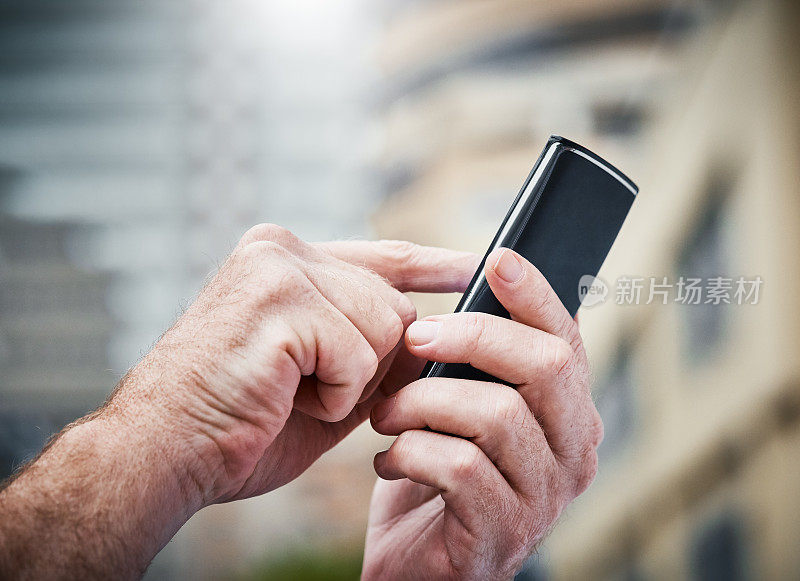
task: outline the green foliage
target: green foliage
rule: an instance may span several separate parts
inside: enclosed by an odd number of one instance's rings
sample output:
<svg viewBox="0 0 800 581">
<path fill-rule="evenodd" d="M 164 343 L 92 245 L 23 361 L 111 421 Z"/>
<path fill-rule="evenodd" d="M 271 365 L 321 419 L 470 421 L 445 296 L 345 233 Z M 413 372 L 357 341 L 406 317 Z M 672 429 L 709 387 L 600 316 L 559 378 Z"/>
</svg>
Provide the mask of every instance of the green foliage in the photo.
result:
<svg viewBox="0 0 800 581">
<path fill-rule="evenodd" d="M 351 581 L 359 579 L 362 565 L 362 554 L 360 550 L 347 549 L 338 551 L 330 550 L 312 550 L 304 551 L 296 550 L 277 557 L 271 558 L 256 568 L 248 575 L 243 578 L 248 581 Z"/>
</svg>

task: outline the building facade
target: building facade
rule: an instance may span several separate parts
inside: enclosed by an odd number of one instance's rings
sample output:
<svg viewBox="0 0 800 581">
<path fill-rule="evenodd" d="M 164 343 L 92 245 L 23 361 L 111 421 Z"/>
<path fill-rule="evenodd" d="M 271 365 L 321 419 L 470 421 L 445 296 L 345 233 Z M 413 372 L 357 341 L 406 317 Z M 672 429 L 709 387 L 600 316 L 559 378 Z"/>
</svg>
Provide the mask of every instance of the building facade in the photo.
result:
<svg viewBox="0 0 800 581">
<path fill-rule="evenodd" d="M 595 398 L 606 427 L 599 475 L 589 491 L 570 507 L 523 575 L 570 579 L 796 579 L 800 558 L 794 548 L 800 538 L 800 468 L 800 386 L 798 378 L 800 315 L 792 290 L 800 273 L 796 252 L 800 232 L 800 106 L 798 102 L 798 10 L 791 2 L 665 3 L 601 2 L 579 8 L 507 1 L 490 3 L 429 3 L 410 8 L 388 36 L 390 46 L 424 33 L 437 46 L 421 48 L 418 62 L 402 63 L 406 50 L 390 49 L 392 67 L 440 67 L 387 103 L 387 176 L 387 199 L 374 221 L 380 235 L 483 251 L 549 133 L 558 133 L 584 143 L 620 167 L 640 185 L 640 195 L 600 276 L 609 292 L 605 303 L 581 311 L 579 320 L 596 377 Z M 685 298 L 688 279 L 702 280 L 699 304 Z M 453 307 L 456 298 L 427 303 L 422 311 L 440 312 Z M 735 294 L 739 279 L 758 289 L 758 297 Z M 442 28 L 471 42 L 435 35 Z"/>
</svg>

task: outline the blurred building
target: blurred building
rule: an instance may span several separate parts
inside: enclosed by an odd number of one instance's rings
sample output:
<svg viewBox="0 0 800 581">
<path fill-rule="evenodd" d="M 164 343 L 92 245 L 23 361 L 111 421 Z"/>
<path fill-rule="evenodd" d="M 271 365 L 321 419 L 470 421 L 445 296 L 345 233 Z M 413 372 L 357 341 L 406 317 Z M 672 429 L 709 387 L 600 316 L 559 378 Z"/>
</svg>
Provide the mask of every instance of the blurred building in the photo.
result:
<svg viewBox="0 0 800 581">
<path fill-rule="evenodd" d="M 424 244 L 451 244 L 481 252 L 493 235 L 521 183 L 550 133 L 556 132 L 598 150 L 632 175 L 638 175 L 646 158 L 644 130 L 652 112 L 662 109 L 673 97 L 684 38 L 709 16 L 704 9 L 663 1 L 607 1 L 592 3 L 552 3 L 497 0 L 493 1 L 397 3 L 387 14 L 387 34 L 379 57 L 386 75 L 385 153 L 382 162 L 385 178 L 386 202 L 373 221 L 381 237 L 410 238 Z"/>
<path fill-rule="evenodd" d="M 800 569 L 800 496 L 800 387 L 797 370 L 800 318 L 793 291 L 800 273 L 796 252 L 800 230 L 800 136 L 798 8 L 793 2 L 633 2 L 555 3 L 492 1 L 393 4 L 382 57 L 389 81 L 386 98 L 386 200 L 374 220 L 379 235 L 483 252 L 550 132 L 560 134 L 587 145 L 620 167 L 641 186 L 640 196 L 600 276 L 613 290 L 606 304 L 581 311 L 581 325 L 597 379 L 596 400 L 606 426 L 599 477 L 587 493 L 567 511 L 524 575 L 571 579 L 795 579 Z M 614 282 L 624 276 L 675 282 L 680 277 L 762 277 L 763 286 L 758 304 L 689 305 L 643 300 L 638 306 L 614 304 Z M 455 306 L 453 298 L 426 302 L 422 312 L 441 312 Z"/>
<path fill-rule="evenodd" d="M 366 235 L 366 217 L 375 203 L 373 176 L 368 167 L 371 138 L 370 110 L 364 94 L 372 75 L 362 45 L 369 40 L 372 16 L 357 0 L 333 3 L 310 0 L 290 3 L 255 0 L 183 0 L 176 2 L 109 0 L 0 0 L 0 480 L 37 452 L 53 432 L 103 402 L 119 378 L 176 318 L 248 227 L 261 221 L 281 223 L 308 241 Z M 287 492 L 254 502 L 213 508 L 190 522 L 150 569 L 154 577 L 218 578 L 295 544 L 341 537 L 359 547 L 372 475 L 368 452 L 362 452 L 359 464 L 367 473 L 352 502 L 328 483 L 356 473 L 349 455 L 327 457 L 314 474 Z M 347 501 L 364 508 L 350 514 Z"/>
</svg>

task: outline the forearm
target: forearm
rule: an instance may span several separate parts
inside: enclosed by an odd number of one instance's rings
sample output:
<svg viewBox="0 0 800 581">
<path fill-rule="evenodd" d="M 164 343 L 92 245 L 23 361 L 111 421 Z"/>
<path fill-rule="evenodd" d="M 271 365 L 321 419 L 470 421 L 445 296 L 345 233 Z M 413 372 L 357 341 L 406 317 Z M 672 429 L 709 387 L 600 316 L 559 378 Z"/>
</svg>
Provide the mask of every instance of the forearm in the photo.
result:
<svg viewBox="0 0 800 581">
<path fill-rule="evenodd" d="M 141 575 L 155 555 L 203 503 L 199 487 L 183 476 L 185 459 L 175 458 L 176 450 L 169 446 L 167 431 L 145 428 L 141 424 L 149 421 L 147 415 L 139 419 L 110 414 L 105 409 L 91 419 L 73 426 L 60 435 L 45 452 L 0 493 L 0 578 L 133 578 Z"/>
</svg>

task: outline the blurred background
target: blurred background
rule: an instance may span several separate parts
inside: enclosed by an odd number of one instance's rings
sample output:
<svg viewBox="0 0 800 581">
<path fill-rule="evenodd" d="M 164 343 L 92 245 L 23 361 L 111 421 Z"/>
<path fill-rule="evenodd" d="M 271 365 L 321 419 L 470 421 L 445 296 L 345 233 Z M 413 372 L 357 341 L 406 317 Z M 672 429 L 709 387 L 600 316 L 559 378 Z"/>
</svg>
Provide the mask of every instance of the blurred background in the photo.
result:
<svg viewBox="0 0 800 581">
<path fill-rule="evenodd" d="M 605 304 L 581 311 L 581 324 L 597 381 L 594 394 L 607 428 L 597 481 L 568 512 L 519 577 L 526 579 L 800 579 L 800 311 L 793 291 L 800 283 L 800 34 L 800 7 L 791 0 L 338 0 L 161 0 L 0 0 L 0 478 L 35 454 L 54 431 L 102 402 L 116 382 L 182 311 L 250 224 L 276 222 L 308 240 L 354 237 L 396 238 L 483 252 L 550 133 L 577 140 L 611 161 L 636 181 L 642 192 L 600 276 L 611 285 L 620 277 L 762 277 L 758 304 Z M 262 498 L 206 509 L 193 518 L 153 563 L 151 579 L 349 579 L 358 577 L 369 496 L 374 479 L 370 457 L 389 443 L 364 425 L 293 484 Z M 417 297 L 421 315 L 452 310 L 458 296 Z"/>
</svg>

